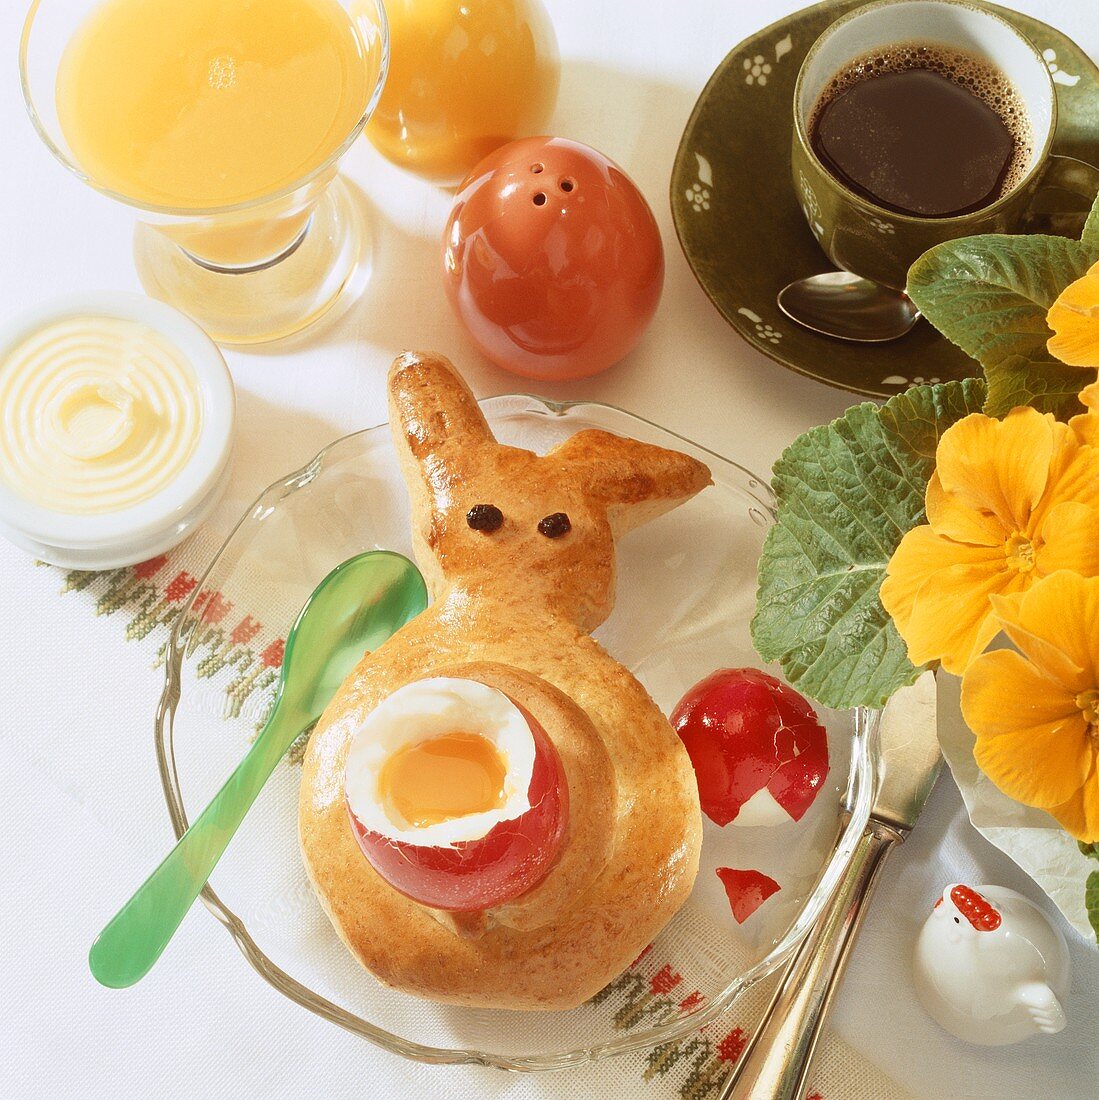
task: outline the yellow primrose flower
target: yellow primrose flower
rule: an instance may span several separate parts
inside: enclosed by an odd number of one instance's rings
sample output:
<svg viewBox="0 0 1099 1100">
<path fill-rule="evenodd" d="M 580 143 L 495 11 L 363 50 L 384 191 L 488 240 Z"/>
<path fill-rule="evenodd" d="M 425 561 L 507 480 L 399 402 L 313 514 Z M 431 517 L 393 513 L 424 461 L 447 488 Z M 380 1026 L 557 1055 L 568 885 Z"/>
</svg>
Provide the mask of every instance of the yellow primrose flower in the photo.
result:
<svg viewBox="0 0 1099 1100">
<path fill-rule="evenodd" d="M 1095 263 L 1085 275 L 1065 288 L 1048 311 L 1046 321 L 1055 335 L 1047 341 L 1047 351 L 1068 366 L 1099 367 L 1099 263 Z"/>
<path fill-rule="evenodd" d="M 1086 387 L 1079 395 L 1081 402 L 1087 407 L 1088 411 L 1073 418 L 1069 421 L 1070 428 L 1074 430 L 1081 441 L 1099 448 L 1099 381 Z"/>
<path fill-rule="evenodd" d="M 1062 571 L 1045 578 L 1023 594 L 992 598 L 998 623 L 1021 652 L 998 650 L 980 655 L 965 673 L 962 688 L 962 712 L 977 739 L 974 753 L 978 765 L 1000 790 L 1018 802 L 1048 811 L 1073 837 L 1086 843 L 1099 842 L 1099 578 Z"/>
<path fill-rule="evenodd" d="M 916 666 L 938 660 L 947 671 L 960 674 L 999 632 L 989 597 L 1023 592 L 1045 575 L 1065 568 L 1086 576 L 1099 575 L 1099 448 L 1086 445 L 1070 427 L 1030 408 L 1016 408 L 1003 421 L 972 413 L 949 428 L 941 437 L 936 454 L 936 470 L 928 486 L 925 501 L 928 523 L 906 532 L 890 561 L 879 596 L 907 645 L 910 659 Z"/>
</svg>

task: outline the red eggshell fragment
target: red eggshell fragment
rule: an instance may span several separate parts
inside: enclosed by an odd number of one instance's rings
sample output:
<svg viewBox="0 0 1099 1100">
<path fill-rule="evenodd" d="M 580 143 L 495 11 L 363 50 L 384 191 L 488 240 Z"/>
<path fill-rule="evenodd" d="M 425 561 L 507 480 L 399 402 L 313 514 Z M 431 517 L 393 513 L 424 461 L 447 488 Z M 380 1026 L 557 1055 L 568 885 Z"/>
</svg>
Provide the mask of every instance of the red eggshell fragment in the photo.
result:
<svg viewBox="0 0 1099 1100">
<path fill-rule="evenodd" d="M 816 798 L 829 771 L 826 731 L 817 723 L 818 737 L 815 730 L 799 738 L 795 734 L 795 745 L 799 751 L 797 756 L 778 767 L 767 784 L 769 791 L 775 799 L 796 822 L 800 820 Z"/>
<path fill-rule="evenodd" d="M 725 867 L 718 867 L 716 872 L 724 887 L 735 919 L 739 924 L 743 924 L 768 898 L 780 890 L 779 884 L 768 876 L 756 870 L 741 870 Z"/>
<path fill-rule="evenodd" d="M 655 217 L 638 188 L 618 165 L 592 148 L 567 139 L 539 137 L 512 142 L 485 158 L 469 175 L 456 196 L 444 236 L 444 279 L 449 300 L 476 347 L 492 362 L 515 373 L 541 380 L 568 380 L 591 376 L 617 363 L 634 347 L 656 310 L 664 280 L 664 253 Z"/>
<path fill-rule="evenodd" d="M 477 912 L 507 902 L 526 892 L 545 877 L 557 856 L 567 828 L 569 811 L 567 782 L 556 750 L 541 726 L 521 707 L 535 742 L 535 760 L 528 794 L 530 808 L 517 818 L 501 822 L 481 838 L 444 847 L 422 846 L 398 841 L 365 828 L 349 809 L 353 831 L 368 862 L 397 891 L 430 908 L 459 912 Z"/>
<path fill-rule="evenodd" d="M 810 705 L 801 695 L 771 675 L 752 668 L 718 670 L 689 690 L 670 717 L 694 765 L 703 812 L 721 827 L 734 821 L 745 803 L 765 787 L 793 820 L 800 820 L 818 794 L 829 771 L 827 734 Z"/>
</svg>

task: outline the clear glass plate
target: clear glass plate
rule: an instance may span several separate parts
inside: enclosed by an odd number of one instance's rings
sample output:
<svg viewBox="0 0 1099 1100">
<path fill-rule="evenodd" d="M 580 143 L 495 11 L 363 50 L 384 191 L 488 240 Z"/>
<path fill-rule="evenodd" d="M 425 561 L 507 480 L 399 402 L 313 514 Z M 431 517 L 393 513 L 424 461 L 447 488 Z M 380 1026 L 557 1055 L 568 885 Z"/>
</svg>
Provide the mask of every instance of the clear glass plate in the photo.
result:
<svg viewBox="0 0 1099 1100">
<path fill-rule="evenodd" d="M 213 876 L 203 898 L 265 981 L 304 1007 L 395 1053 L 433 1063 L 480 1063 L 518 1070 L 553 1069 L 678 1039 L 724 1013 L 747 988 L 779 966 L 818 915 L 867 820 L 872 780 L 867 741 L 875 716 L 868 712 L 820 712 L 829 734 L 831 769 L 823 791 L 801 822 L 766 828 L 705 826 L 701 869 L 691 900 L 633 966 L 590 1003 L 568 1012 L 489 1011 L 435 1004 L 382 986 L 347 953 L 313 895 L 298 851 L 296 814 L 299 767 L 290 759 L 279 766 Z M 242 519 L 184 605 L 166 649 L 166 682 L 156 722 L 158 756 L 171 819 L 178 834 L 209 799 L 247 748 L 269 705 L 277 659 L 270 660 L 258 692 L 221 642 L 210 609 L 229 603 L 284 635 L 305 599 L 332 567 L 372 547 L 411 553 L 408 503 L 386 424 L 345 437 L 327 448 L 305 468 L 270 487 Z M 666 713 L 689 687 L 716 668 L 760 664 L 749 637 L 757 560 L 774 512 L 767 485 L 742 467 L 650 423 L 611 407 L 588 403 L 552 404 L 520 394 L 486 400 L 484 410 L 501 441 L 541 452 L 580 429 L 596 427 L 693 454 L 711 467 L 715 484 L 687 504 L 629 535 L 620 546 L 617 607 L 596 637 L 640 679 Z M 720 866 L 764 871 L 782 887 L 742 926 L 736 925 L 715 869 Z"/>
</svg>

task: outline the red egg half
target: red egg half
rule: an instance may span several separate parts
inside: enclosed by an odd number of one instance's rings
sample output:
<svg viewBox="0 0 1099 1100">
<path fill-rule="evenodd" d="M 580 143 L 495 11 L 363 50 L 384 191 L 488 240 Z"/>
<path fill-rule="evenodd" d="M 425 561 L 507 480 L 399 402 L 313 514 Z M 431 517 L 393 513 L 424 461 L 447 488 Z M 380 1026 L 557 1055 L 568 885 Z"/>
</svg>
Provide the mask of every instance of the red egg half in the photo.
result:
<svg viewBox="0 0 1099 1100">
<path fill-rule="evenodd" d="M 801 819 L 819 792 L 829 771 L 827 734 L 809 703 L 798 693 L 774 677 L 754 668 L 720 669 L 689 690 L 672 713 L 671 720 L 687 750 L 695 770 L 703 812 L 719 826 L 735 822 L 749 801 L 758 806 L 765 791 L 781 811 L 769 819 L 749 822 L 759 824 Z"/>
<path fill-rule="evenodd" d="M 456 196 L 444 236 L 444 281 L 451 304 L 477 348 L 497 365 L 524 376 L 543 380 L 569 380 L 590 376 L 617 363 L 634 347 L 656 310 L 664 284 L 664 255 L 656 219 L 639 189 L 616 163 L 592 148 L 567 139 L 539 137 L 512 142 L 486 157 L 470 174 Z"/>
<path fill-rule="evenodd" d="M 455 912 L 474 912 L 501 905 L 525 893 L 544 878 L 559 853 L 568 825 L 569 806 L 567 782 L 556 749 L 539 723 L 522 707 L 510 700 L 524 718 L 534 743 L 534 758 L 527 794 L 528 808 L 517 816 L 500 820 L 482 836 L 446 845 L 416 844 L 365 827 L 348 804 L 353 831 L 368 862 L 395 890 L 428 907 Z"/>
</svg>

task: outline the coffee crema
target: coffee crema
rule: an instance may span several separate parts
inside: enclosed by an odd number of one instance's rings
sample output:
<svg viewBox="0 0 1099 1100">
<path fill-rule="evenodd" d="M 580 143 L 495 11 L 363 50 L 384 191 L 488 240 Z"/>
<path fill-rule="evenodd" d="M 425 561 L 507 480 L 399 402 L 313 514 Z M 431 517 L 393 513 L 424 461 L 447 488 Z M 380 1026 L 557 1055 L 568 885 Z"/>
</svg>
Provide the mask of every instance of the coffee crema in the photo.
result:
<svg viewBox="0 0 1099 1100">
<path fill-rule="evenodd" d="M 889 210 L 918 217 L 943 218 L 978 211 L 1012 190 L 1025 176 L 1032 158 L 1033 132 L 1021 97 L 1006 75 L 985 59 L 949 47 L 911 43 L 872 52 L 847 64 L 827 85 L 808 119 L 812 150 L 831 174 L 851 190 Z"/>
</svg>

